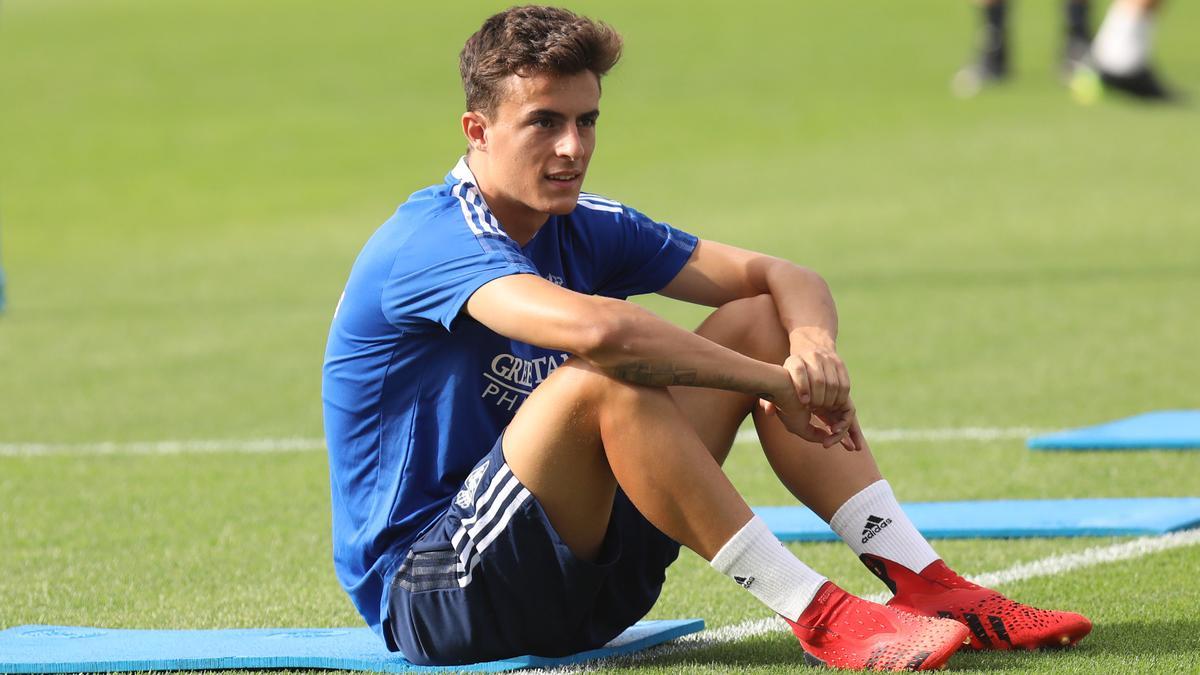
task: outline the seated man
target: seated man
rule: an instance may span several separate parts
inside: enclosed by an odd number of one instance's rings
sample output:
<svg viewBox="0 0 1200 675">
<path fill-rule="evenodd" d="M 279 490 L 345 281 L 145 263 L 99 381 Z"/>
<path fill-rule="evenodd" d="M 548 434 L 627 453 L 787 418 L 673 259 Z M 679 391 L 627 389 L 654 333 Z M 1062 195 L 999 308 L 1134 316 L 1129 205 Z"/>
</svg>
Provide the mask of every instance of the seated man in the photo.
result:
<svg viewBox="0 0 1200 675">
<path fill-rule="evenodd" d="M 580 191 L 595 146 L 601 78 L 618 59 L 621 38 L 609 27 L 558 9 L 521 6 L 493 16 L 467 41 L 459 61 L 468 104 L 461 123 L 469 149 L 441 184 L 417 192 L 372 236 L 355 262 L 330 330 L 322 391 L 331 469 L 335 566 L 340 580 L 364 617 L 391 648 L 417 664 L 461 664 L 528 654 L 561 655 L 601 646 L 651 609 L 680 544 L 689 547 L 789 622 L 809 661 L 849 668 L 923 669 L 939 667 L 961 644 L 1000 649 L 1076 643 L 1091 629 L 1081 615 L 1035 610 L 965 581 L 948 568 L 907 519 L 876 466 L 857 422 L 845 367 L 834 348 L 838 321 L 828 288 L 819 276 L 790 262 L 696 238 L 611 199 Z M 837 531 L 897 596 L 886 607 L 849 595 L 795 558 L 753 513 L 720 469 L 741 423 L 750 415 L 779 480 Z M 648 291 L 717 308 L 694 334 L 666 322 L 623 298 Z"/>
</svg>

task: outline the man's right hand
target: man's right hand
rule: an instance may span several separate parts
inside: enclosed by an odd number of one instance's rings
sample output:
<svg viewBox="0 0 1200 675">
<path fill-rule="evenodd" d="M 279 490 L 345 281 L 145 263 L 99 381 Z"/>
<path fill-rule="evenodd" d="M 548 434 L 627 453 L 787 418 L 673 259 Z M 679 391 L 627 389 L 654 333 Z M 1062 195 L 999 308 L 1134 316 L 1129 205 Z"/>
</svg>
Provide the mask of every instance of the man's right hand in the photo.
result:
<svg viewBox="0 0 1200 675">
<path fill-rule="evenodd" d="M 763 396 L 759 403 L 765 413 L 776 415 L 787 429 L 800 437 L 828 448 L 840 443 L 847 450 L 853 451 L 863 447 L 861 428 L 857 422 L 855 406 L 848 397 L 844 401 L 831 406 L 813 407 L 801 403 L 800 396 L 805 383 L 797 381 L 796 373 L 803 372 L 803 368 L 788 368 L 786 362 L 783 369 L 787 376 L 786 383 L 781 382 L 781 386 Z"/>
</svg>

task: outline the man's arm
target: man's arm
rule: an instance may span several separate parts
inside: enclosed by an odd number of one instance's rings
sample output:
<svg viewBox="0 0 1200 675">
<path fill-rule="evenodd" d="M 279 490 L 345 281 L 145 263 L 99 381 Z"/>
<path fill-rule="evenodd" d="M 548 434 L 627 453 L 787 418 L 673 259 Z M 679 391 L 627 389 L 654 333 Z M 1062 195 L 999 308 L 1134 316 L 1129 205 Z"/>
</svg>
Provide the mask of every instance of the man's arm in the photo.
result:
<svg viewBox="0 0 1200 675">
<path fill-rule="evenodd" d="M 467 302 L 466 311 L 474 319 L 506 337 L 550 349 L 560 349 L 580 357 L 617 379 L 648 386 L 699 386 L 740 392 L 761 398 L 774 404 L 788 429 L 809 440 L 833 444 L 839 438 L 811 425 L 808 412 L 800 402 L 788 371 L 781 366 L 761 362 L 724 347 L 663 320 L 633 303 L 599 296 L 590 296 L 565 289 L 531 274 L 504 276 L 481 286 Z"/>
</svg>

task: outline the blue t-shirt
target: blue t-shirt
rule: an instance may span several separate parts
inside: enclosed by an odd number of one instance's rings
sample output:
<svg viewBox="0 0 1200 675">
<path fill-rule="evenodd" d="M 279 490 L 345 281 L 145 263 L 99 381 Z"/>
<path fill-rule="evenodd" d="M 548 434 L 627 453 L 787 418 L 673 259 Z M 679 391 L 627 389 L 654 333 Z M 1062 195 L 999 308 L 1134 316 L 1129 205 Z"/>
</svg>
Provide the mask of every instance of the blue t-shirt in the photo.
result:
<svg viewBox="0 0 1200 675">
<path fill-rule="evenodd" d="M 488 329 L 461 311 L 474 291 L 491 280 L 511 274 L 534 274 L 577 292 L 619 298 L 657 291 L 671 281 L 691 256 L 697 238 L 611 200 L 583 192 L 572 214 L 552 217 L 523 248 L 507 236 L 487 206 L 465 161 L 461 159 L 443 183 L 414 193 L 369 239 L 355 262 L 331 326 L 323 369 L 324 420 L 332 484 L 333 556 L 338 578 L 369 625 L 380 634 L 387 610 L 385 584 L 420 533 L 445 511 L 470 470 L 488 452 L 529 392 L 571 355 L 511 340 Z"/>
</svg>

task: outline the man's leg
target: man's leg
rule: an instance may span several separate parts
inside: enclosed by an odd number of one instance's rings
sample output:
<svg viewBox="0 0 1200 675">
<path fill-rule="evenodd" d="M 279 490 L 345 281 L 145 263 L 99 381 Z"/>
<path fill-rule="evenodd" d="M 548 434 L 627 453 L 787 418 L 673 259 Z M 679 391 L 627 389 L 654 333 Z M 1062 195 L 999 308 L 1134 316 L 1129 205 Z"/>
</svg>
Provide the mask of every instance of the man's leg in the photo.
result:
<svg viewBox="0 0 1200 675">
<path fill-rule="evenodd" d="M 611 377 L 582 362 L 573 359 L 559 368 L 534 390 L 505 432 L 503 443 L 505 459 L 514 476 L 534 495 L 564 543 L 582 560 L 594 559 L 602 549 L 618 484 L 640 514 L 663 534 L 691 549 L 729 575 L 754 580 L 742 585 L 773 611 L 793 620 L 799 617 L 826 580 L 794 557 L 754 515 L 702 442 L 667 389 L 630 384 Z"/>
<path fill-rule="evenodd" d="M 515 476 L 535 495 L 566 544 L 582 559 L 594 557 L 604 537 L 616 487 L 620 484 L 637 508 L 664 533 L 708 559 L 752 517 L 750 509 L 706 449 L 666 389 L 629 384 L 614 379 L 575 359 L 560 367 L 532 393 L 504 434 L 505 457 Z"/>
<path fill-rule="evenodd" d="M 896 595 L 891 604 L 920 614 L 950 616 L 971 628 L 973 646 L 1003 649 L 1017 647 L 1073 645 L 1090 631 L 1090 621 L 1075 613 L 1041 611 L 1012 601 L 993 591 L 971 584 L 950 570 L 904 514 L 865 444 L 858 452 L 847 452 L 837 445 L 830 449 L 804 440 L 786 430 L 776 417 L 764 414 L 747 397 L 705 389 L 673 388 L 672 394 L 715 456 L 723 460 L 741 420 L 753 408 L 755 425 L 767 459 L 783 484 L 802 502 L 827 521 L 864 562 Z M 787 357 L 788 341 L 771 298 L 761 296 L 724 306 L 705 321 L 696 331 L 713 341 L 764 361 L 780 363 Z"/>
<path fill-rule="evenodd" d="M 826 448 L 791 434 L 775 416 L 764 413 L 750 397 L 712 390 L 692 388 L 672 388 L 681 408 L 716 456 L 723 460 L 737 428 L 748 412 L 753 412 L 755 425 L 764 453 L 777 476 L 795 497 L 828 522 L 859 553 L 877 554 L 902 563 L 917 573 L 939 557 L 917 531 L 894 500 L 867 444 L 854 453 L 837 446 Z M 788 356 L 789 344 L 772 299 L 766 295 L 731 303 L 712 314 L 696 331 L 713 341 L 763 361 L 780 363 Z M 870 522 L 886 523 L 889 536 L 861 540 Z"/>
<path fill-rule="evenodd" d="M 960 645 L 967 631 L 953 622 L 919 618 L 849 596 L 796 559 L 751 511 L 724 475 L 714 454 L 724 455 L 746 409 L 744 400 L 739 418 L 735 406 L 719 406 L 723 424 L 702 424 L 701 432 L 719 453 L 711 452 L 668 389 L 625 384 L 581 362 L 571 361 L 554 371 L 523 404 L 503 438 L 504 459 L 514 476 L 534 495 L 568 548 L 585 560 L 601 552 L 618 484 L 648 522 L 701 555 L 790 622 L 808 659 L 848 668 L 923 669 L 940 666 Z"/>
</svg>

